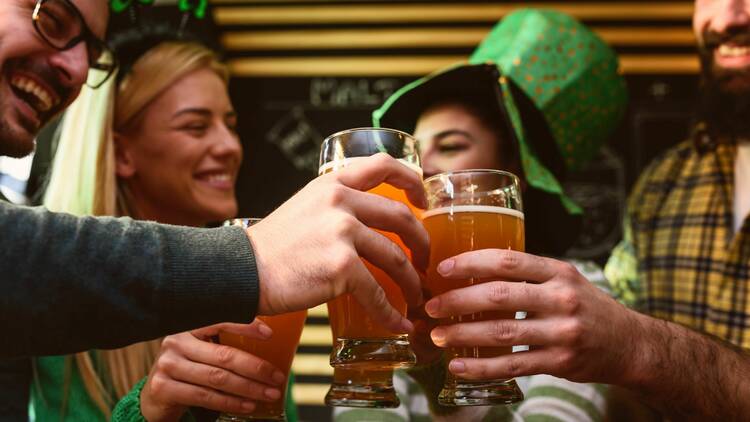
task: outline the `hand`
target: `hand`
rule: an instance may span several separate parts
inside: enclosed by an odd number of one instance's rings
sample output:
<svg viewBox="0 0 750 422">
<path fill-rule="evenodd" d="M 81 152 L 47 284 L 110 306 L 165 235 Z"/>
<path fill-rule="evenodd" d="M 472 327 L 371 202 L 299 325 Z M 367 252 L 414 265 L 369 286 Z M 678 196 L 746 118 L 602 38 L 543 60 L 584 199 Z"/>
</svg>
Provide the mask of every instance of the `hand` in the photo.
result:
<svg viewBox="0 0 750 422">
<path fill-rule="evenodd" d="M 416 265 L 422 268 L 426 267 L 429 251 L 428 233 L 406 205 L 380 196 L 364 192 L 382 183 L 388 183 L 405 191 L 413 204 L 422 208 L 426 206 L 422 182 L 417 174 L 386 154 L 378 154 L 338 171 L 318 177 L 265 219 L 248 229 L 257 262 L 261 289 L 258 314 L 270 315 L 310 308 L 346 293 L 351 293 L 376 321 L 394 332 L 410 332 L 413 325 L 389 303 L 383 290 L 363 264 L 361 257 L 383 270 L 399 284 L 409 305 L 418 305 L 422 300 L 419 276 L 406 255 L 395 243 L 371 228 L 396 233 L 411 251 Z"/>
<path fill-rule="evenodd" d="M 509 250 L 489 249 L 465 253 L 441 262 L 437 269 L 443 277 L 458 279 L 474 277 L 490 277 L 498 280 L 451 291 L 430 300 L 424 305 L 428 314 L 437 318 L 494 310 L 516 311 L 521 310 L 530 312 L 532 316 L 525 320 L 499 320 L 456 324 L 437 328 L 432 331 L 432 339 L 438 346 L 506 346 L 527 344 L 532 346 L 530 351 L 492 358 L 476 359 L 462 358 L 452 360 L 449 370 L 464 379 L 506 379 L 526 375 L 546 373 L 578 382 L 594 382 L 615 383 L 627 370 L 627 366 L 633 357 L 639 328 L 637 314 L 618 303 L 588 281 L 569 263 Z"/>
<path fill-rule="evenodd" d="M 142 414 L 148 422 L 161 421 L 178 421 L 189 406 L 197 406 L 218 411 L 245 414 L 253 411 L 256 401 L 272 401 L 282 397 L 281 388 L 286 378 L 283 373 L 269 363 L 241 350 L 227 346 L 211 343 L 210 339 L 221 331 L 230 332 L 258 339 L 269 339 L 272 334 L 272 330 L 259 319 L 250 324 L 224 323 L 166 337 L 162 344 L 159 357 L 153 366 L 140 397 Z"/>
</svg>

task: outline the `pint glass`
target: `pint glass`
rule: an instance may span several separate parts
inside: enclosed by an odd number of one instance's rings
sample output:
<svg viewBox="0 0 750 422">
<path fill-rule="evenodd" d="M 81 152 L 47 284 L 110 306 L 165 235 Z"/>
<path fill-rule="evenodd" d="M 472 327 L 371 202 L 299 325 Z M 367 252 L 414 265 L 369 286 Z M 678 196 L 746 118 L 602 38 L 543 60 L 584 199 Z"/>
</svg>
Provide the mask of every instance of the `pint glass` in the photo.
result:
<svg viewBox="0 0 750 422">
<path fill-rule="evenodd" d="M 278 400 L 271 402 L 258 401 L 255 410 L 250 414 L 237 415 L 233 414 L 222 414 L 216 422 L 267 421 L 285 421 L 286 417 L 284 412 L 287 393 L 288 379 L 293 359 L 298 346 L 306 317 L 307 310 L 272 316 L 257 316 L 273 330 L 273 336 L 267 340 L 253 339 L 236 334 L 225 332 L 219 334 L 220 343 L 226 345 L 240 349 L 271 363 L 284 373 L 287 379 L 282 388 L 282 397 Z M 260 219 L 234 219 L 224 224 L 237 225 L 246 228 Z"/>
<path fill-rule="evenodd" d="M 433 297 L 451 290 L 489 281 L 489 279 L 475 278 L 452 280 L 442 278 L 437 271 L 437 265 L 447 258 L 469 251 L 484 249 L 501 249 L 524 250 L 524 219 L 518 178 L 510 173 L 494 170 L 466 170 L 435 175 L 424 181 L 428 202 L 428 209 L 421 217 L 431 239 L 430 261 L 427 272 L 426 289 Z M 471 381 L 458 378 L 446 370 L 446 379 L 439 397 L 440 404 L 451 406 L 506 404 L 522 400 L 524 396 L 514 380 L 497 380 Z M 457 357 L 487 358 L 512 353 L 512 347 L 462 347 L 446 349 L 446 363 Z M 464 322 L 506 319 L 515 319 L 515 312 L 495 311 L 471 314 L 440 320 L 442 325 Z"/>
<path fill-rule="evenodd" d="M 391 332 L 375 322 L 351 295 L 344 294 L 328 302 L 329 317 L 334 341 L 330 362 L 334 369 L 334 382 L 326 398 L 326 404 L 338 406 L 373 407 L 397 407 L 399 402 L 392 385 L 392 369 L 412 366 L 416 361 L 416 357 L 411 349 L 406 335 Z M 325 174 L 352 165 L 361 159 L 382 152 L 387 153 L 421 176 L 421 171 L 416 140 L 407 134 L 396 130 L 375 128 L 362 128 L 343 131 L 330 136 L 322 143 L 319 174 Z M 384 272 L 364 260 L 365 265 L 383 289 L 390 304 L 400 312 L 406 315 L 407 305 L 399 286 Z M 413 207 L 403 191 L 385 183 L 373 188 L 370 192 L 404 203 L 416 214 L 420 211 Z M 380 232 L 398 245 L 410 256 L 409 251 L 395 234 Z"/>
</svg>

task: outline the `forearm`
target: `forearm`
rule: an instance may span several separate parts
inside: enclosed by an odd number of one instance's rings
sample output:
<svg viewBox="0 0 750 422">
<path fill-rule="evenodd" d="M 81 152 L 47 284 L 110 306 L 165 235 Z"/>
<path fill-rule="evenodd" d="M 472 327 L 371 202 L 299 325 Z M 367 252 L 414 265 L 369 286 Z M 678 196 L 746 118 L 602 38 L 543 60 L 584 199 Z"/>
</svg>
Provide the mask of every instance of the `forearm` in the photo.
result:
<svg viewBox="0 0 750 422">
<path fill-rule="evenodd" d="M 637 319 L 642 336 L 635 354 L 634 363 L 626 374 L 623 385 L 643 397 L 646 402 L 659 409 L 674 420 L 736 420 L 742 415 L 750 414 L 750 363 L 750 356 L 745 352 L 731 345 L 691 330 L 680 325 L 638 314 Z"/>
<path fill-rule="evenodd" d="M 112 348 L 222 321 L 246 322 L 254 317 L 258 299 L 258 280 L 250 244 L 241 228 L 194 229 L 112 218 L 78 218 L 68 215 L 0 204 L 0 237 L 3 243 L 3 257 L 0 261 L 0 287 L 6 293 L 0 297 L 0 324 L 7 338 L 13 338 L 0 352 L 0 356 L 60 354 L 95 348 Z"/>
</svg>

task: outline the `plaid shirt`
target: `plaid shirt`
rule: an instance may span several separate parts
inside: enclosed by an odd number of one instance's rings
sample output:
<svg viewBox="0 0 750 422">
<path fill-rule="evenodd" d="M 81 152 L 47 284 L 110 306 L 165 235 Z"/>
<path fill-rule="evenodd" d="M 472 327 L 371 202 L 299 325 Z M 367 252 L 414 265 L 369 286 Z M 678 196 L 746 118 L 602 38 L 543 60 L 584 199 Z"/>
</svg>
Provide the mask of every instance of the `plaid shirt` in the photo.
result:
<svg viewBox="0 0 750 422">
<path fill-rule="evenodd" d="M 720 338 L 746 349 L 750 349 L 750 301 L 748 285 L 750 281 L 750 225 L 747 218 L 737 235 L 733 234 L 733 203 L 735 144 L 720 143 L 706 151 L 690 142 L 684 142 L 650 165 L 637 184 L 629 200 L 624 239 L 612 254 L 605 271 L 614 291 L 623 301 L 652 316 L 675 322 Z"/>
</svg>

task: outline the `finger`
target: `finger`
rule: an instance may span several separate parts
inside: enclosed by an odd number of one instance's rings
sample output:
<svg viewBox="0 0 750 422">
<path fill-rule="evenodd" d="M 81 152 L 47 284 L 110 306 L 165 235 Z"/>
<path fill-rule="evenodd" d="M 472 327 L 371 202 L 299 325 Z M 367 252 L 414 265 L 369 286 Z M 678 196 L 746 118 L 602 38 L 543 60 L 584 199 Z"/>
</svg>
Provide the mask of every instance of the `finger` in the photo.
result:
<svg viewBox="0 0 750 422">
<path fill-rule="evenodd" d="M 261 320 L 256 318 L 251 324 L 227 323 L 221 323 L 191 331 L 192 335 L 201 340 L 206 341 L 222 332 L 228 332 L 244 336 L 250 338 L 262 340 L 266 340 L 272 337 L 273 331 L 266 323 Z"/>
<path fill-rule="evenodd" d="M 457 347 L 466 346 L 470 347 L 485 346 L 543 345 L 548 345 L 563 341 L 562 336 L 567 333 L 567 329 L 561 328 L 555 320 L 536 320 L 530 321 L 510 319 L 498 319 L 496 320 L 461 323 L 437 327 L 431 331 L 431 339 L 438 347 Z"/>
<path fill-rule="evenodd" d="M 279 386 L 283 384 L 286 378 L 281 371 L 269 362 L 244 351 L 233 347 L 195 340 L 192 344 L 186 344 L 180 349 L 184 356 L 194 362 L 205 364 L 211 366 L 225 369 L 246 378 L 258 381 L 271 386 Z"/>
<path fill-rule="evenodd" d="M 256 403 L 251 400 L 244 399 L 220 392 L 209 388 L 188 384 L 168 378 L 164 376 L 154 376 L 149 381 L 150 389 L 153 394 L 165 395 L 169 395 L 170 401 L 184 405 L 194 407 L 200 407 L 222 412 L 245 414 L 251 413 L 256 407 Z"/>
<path fill-rule="evenodd" d="M 544 282 L 551 279 L 558 273 L 570 265 L 553 259 L 506 249 L 484 249 L 475 251 L 466 252 L 445 260 L 439 264 L 437 270 L 443 277 L 457 279 L 463 278 L 494 277 L 508 280 L 538 282 Z"/>
<path fill-rule="evenodd" d="M 363 226 L 357 233 L 354 241 L 356 249 L 360 256 L 373 265 L 384 271 L 400 288 L 407 302 L 415 306 L 422 303 L 422 296 L 421 281 L 419 275 L 411 264 L 405 252 L 395 243 L 383 235 Z"/>
<path fill-rule="evenodd" d="M 559 374 L 570 365 L 572 357 L 571 352 L 558 348 L 548 348 L 522 352 L 518 352 L 493 358 L 455 358 L 449 364 L 449 370 L 459 378 L 471 380 L 486 380 L 509 379 L 518 377 L 543 373 L 553 375 Z"/>
<path fill-rule="evenodd" d="M 281 398 L 281 390 L 240 376 L 225 369 L 183 359 L 175 359 L 174 361 L 168 360 L 159 363 L 173 379 L 197 386 L 205 387 L 247 399 L 265 401 L 273 401 Z"/>
<path fill-rule="evenodd" d="M 390 331 L 398 333 L 409 333 L 413 331 L 413 324 L 394 308 L 388 300 L 384 290 L 375 279 L 360 260 L 355 263 L 349 272 L 351 277 L 347 279 L 347 290 L 358 302 L 374 320 Z"/>
<path fill-rule="evenodd" d="M 425 305 L 426 312 L 434 318 L 444 318 L 450 316 L 456 316 L 487 311 L 516 311 L 520 310 L 533 311 L 547 311 L 557 302 L 550 297 L 550 293 L 541 286 L 527 283 L 498 281 L 493 281 L 452 290 L 430 299 Z"/>
<path fill-rule="evenodd" d="M 429 258 L 429 235 L 424 227 L 408 206 L 397 201 L 376 195 L 354 192 L 355 194 L 347 196 L 348 200 L 347 205 L 352 211 L 357 219 L 369 227 L 393 233 L 399 236 L 404 245 L 411 251 L 415 266 L 425 271 Z"/>
<path fill-rule="evenodd" d="M 411 203 L 420 208 L 425 209 L 427 204 L 420 173 L 416 172 L 394 158 L 384 153 L 380 153 L 358 161 L 356 165 L 349 166 L 338 171 L 331 173 L 329 177 L 333 178 L 344 185 L 358 190 L 365 191 L 372 189 L 382 183 L 387 183 L 397 188 L 404 190 Z"/>
</svg>

